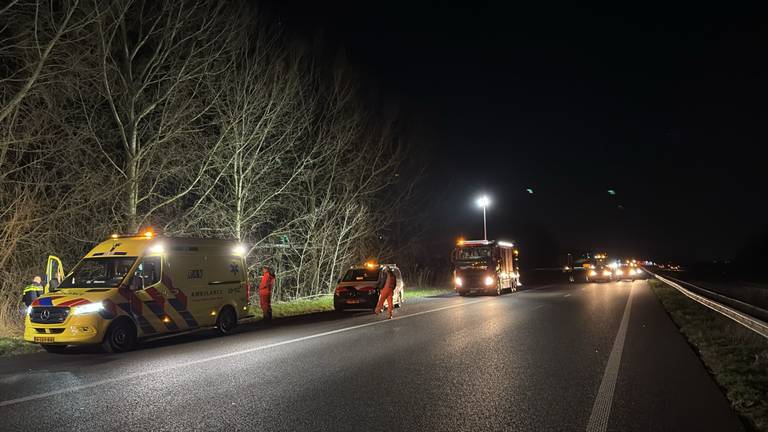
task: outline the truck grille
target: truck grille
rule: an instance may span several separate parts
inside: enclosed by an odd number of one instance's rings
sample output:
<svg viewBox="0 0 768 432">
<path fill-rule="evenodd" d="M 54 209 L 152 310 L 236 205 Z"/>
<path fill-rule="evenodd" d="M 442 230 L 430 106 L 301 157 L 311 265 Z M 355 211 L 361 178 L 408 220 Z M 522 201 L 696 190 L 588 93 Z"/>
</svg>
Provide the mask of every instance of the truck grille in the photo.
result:
<svg viewBox="0 0 768 432">
<path fill-rule="evenodd" d="M 70 307 L 33 307 L 30 316 L 30 322 L 44 324 L 56 324 L 63 323 L 66 319 L 69 313 Z"/>
</svg>

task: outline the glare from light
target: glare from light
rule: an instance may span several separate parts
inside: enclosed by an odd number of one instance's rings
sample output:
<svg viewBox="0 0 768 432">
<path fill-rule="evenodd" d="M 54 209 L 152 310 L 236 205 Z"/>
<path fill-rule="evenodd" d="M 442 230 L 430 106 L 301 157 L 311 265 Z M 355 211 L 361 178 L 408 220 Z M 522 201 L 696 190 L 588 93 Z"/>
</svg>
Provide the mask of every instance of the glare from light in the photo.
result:
<svg viewBox="0 0 768 432">
<path fill-rule="evenodd" d="M 74 306 L 72 310 L 72 315 L 80 315 L 90 313 L 98 312 L 104 309 L 103 303 L 99 302 L 97 303 L 92 303 L 84 305 L 78 306 Z"/>
<path fill-rule="evenodd" d="M 490 276 L 486 276 L 484 280 L 484 282 L 486 286 L 490 286 L 494 284 L 494 278 Z"/>
<path fill-rule="evenodd" d="M 461 287 L 463 285 L 463 281 L 461 277 L 455 277 L 454 281 L 456 286 L 457 286 Z"/>
<path fill-rule="evenodd" d="M 498 241 L 498 245 L 500 246 L 507 247 L 514 247 L 514 244 L 510 242 L 504 241 Z"/>
<path fill-rule="evenodd" d="M 149 231 L 149 230 L 145 232 L 144 235 L 146 238 L 150 239 L 154 236 L 153 235 L 152 231 Z"/>
<path fill-rule="evenodd" d="M 608 270 L 604 270 L 603 273 L 604 276 L 611 276 L 612 274 L 612 272 Z"/>
<path fill-rule="evenodd" d="M 234 254 L 240 256 L 244 256 L 246 253 L 246 249 L 244 245 L 236 245 L 233 250 Z"/>
<path fill-rule="evenodd" d="M 26 309 L 26 313 L 27 315 L 31 314 L 32 310 L 32 306 L 28 306 Z"/>
<path fill-rule="evenodd" d="M 164 253 L 164 247 L 162 243 L 158 243 L 153 245 L 150 247 L 150 252 L 154 254 L 160 254 Z"/>
<path fill-rule="evenodd" d="M 118 238 L 118 234 L 114 233 L 111 236 L 112 239 L 116 239 Z"/>
<path fill-rule="evenodd" d="M 591 270 L 589 274 L 591 276 L 596 276 L 597 274 L 597 272 L 595 270 Z"/>
<path fill-rule="evenodd" d="M 484 208 L 490 205 L 491 201 L 489 197 L 485 195 L 484 195 L 480 197 L 479 197 L 476 202 L 478 206 Z"/>
<path fill-rule="evenodd" d="M 623 270 L 619 269 L 618 269 L 614 272 L 618 275 L 623 275 Z"/>
</svg>

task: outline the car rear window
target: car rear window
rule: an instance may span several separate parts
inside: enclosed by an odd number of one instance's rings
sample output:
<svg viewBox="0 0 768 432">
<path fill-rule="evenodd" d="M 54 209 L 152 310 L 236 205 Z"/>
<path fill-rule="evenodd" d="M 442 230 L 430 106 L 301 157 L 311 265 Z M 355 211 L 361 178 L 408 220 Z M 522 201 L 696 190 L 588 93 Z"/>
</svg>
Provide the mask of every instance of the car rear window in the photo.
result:
<svg viewBox="0 0 768 432">
<path fill-rule="evenodd" d="M 373 282 L 378 281 L 379 277 L 379 269 L 349 269 L 342 280 L 345 282 L 364 281 L 369 282 Z"/>
</svg>

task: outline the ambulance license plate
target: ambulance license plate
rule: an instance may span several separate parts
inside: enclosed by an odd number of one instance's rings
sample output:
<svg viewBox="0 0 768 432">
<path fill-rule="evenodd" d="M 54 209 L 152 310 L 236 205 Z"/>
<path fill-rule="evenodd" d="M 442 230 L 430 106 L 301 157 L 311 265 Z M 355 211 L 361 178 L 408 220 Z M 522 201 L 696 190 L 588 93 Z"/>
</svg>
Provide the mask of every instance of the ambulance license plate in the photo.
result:
<svg viewBox="0 0 768 432">
<path fill-rule="evenodd" d="M 54 342 L 54 337 L 34 337 L 34 342 L 45 343 L 49 343 Z"/>
<path fill-rule="evenodd" d="M 345 302 L 348 304 L 359 304 L 360 302 L 360 300 L 358 299 L 349 299 Z"/>
</svg>

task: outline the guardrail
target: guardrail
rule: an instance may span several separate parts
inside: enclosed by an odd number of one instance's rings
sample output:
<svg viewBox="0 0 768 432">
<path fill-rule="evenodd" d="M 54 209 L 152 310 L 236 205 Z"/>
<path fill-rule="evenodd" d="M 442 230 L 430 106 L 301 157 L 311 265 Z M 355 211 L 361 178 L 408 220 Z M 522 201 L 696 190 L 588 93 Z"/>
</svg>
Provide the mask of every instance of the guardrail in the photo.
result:
<svg viewBox="0 0 768 432">
<path fill-rule="evenodd" d="M 733 307 L 728 306 L 682 286 L 681 282 L 695 288 L 701 292 L 706 292 L 709 296 L 718 297 L 728 302 L 739 306 L 745 309 L 754 309 L 763 313 L 768 313 L 768 312 L 748 304 L 735 300 L 696 286 L 690 283 L 682 281 L 675 281 L 662 276 L 645 269 L 648 273 L 652 274 L 655 278 L 676 289 L 686 296 L 755 332 L 768 339 L 768 323 L 765 322 Z"/>
</svg>

